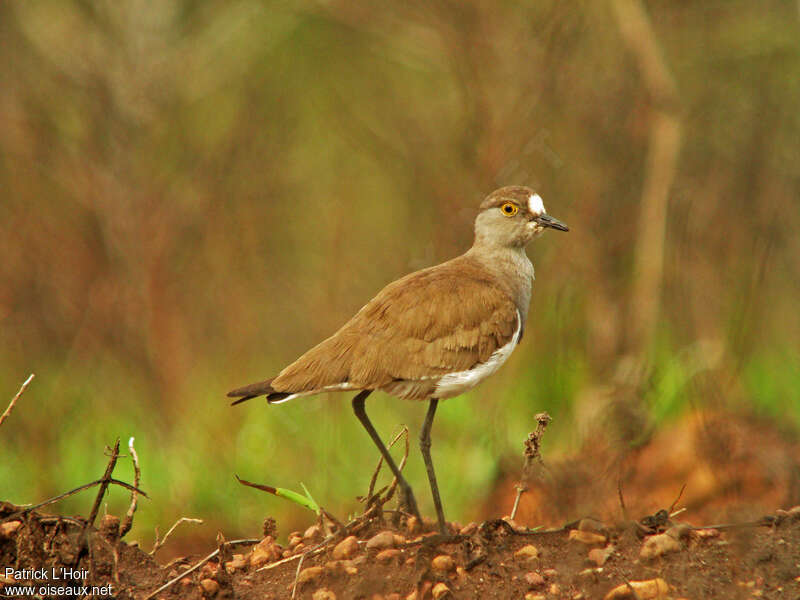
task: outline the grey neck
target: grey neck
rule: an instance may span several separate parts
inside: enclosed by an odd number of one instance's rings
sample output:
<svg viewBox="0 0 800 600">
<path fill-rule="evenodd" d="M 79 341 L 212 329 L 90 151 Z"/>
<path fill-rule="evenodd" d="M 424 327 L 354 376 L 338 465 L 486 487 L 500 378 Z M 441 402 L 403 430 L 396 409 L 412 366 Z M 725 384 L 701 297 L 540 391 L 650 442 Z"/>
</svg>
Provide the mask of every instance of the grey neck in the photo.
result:
<svg viewBox="0 0 800 600">
<path fill-rule="evenodd" d="M 496 281 L 509 295 L 518 307 L 524 326 L 530 303 L 532 287 L 534 276 L 534 268 L 527 255 L 524 247 L 515 247 L 479 244 L 477 239 L 476 242 L 464 256 L 480 263 L 493 277 Z"/>
</svg>

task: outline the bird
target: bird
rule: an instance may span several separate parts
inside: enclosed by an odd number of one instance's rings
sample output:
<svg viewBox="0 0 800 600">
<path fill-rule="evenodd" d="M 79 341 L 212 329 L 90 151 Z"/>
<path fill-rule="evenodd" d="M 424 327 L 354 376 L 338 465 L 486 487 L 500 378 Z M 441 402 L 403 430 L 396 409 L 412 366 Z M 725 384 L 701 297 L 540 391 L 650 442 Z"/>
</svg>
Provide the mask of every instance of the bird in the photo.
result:
<svg viewBox="0 0 800 600">
<path fill-rule="evenodd" d="M 464 254 L 435 266 L 416 271 L 388 284 L 335 333 L 315 346 L 271 378 L 230 391 L 233 405 L 263 395 L 271 405 L 326 392 L 358 392 L 352 399 L 352 409 L 396 478 L 402 507 L 410 514 L 421 518 L 414 494 L 364 410 L 366 398 L 373 392 L 380 391 L 401 399 L 428 401 L 428 408 L 419 438 L 420 450 L 425 464 L 441 535 L 446 535 L 447 527 L 431 455 L 431 429 L 439 401 L 463 394 L 497 371 L 507 360 L 524 335 L 535 270 L 525 251 L 528 244 L 549 228 L 569 232 L 567 225 L 547 214 L 540 194 L 525 186 L 505 186 L 490 193 L 480 204 L 474 227 L 474 243 Z"/>
</svg>

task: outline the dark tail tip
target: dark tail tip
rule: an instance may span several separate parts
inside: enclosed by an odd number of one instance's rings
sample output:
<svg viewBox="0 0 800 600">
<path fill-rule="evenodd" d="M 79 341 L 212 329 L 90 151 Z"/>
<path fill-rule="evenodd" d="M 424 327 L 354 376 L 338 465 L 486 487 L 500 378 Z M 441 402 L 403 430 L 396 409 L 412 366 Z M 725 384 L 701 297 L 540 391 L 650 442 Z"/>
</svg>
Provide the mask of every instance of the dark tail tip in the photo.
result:
<svg viewBox="0 0 800 600">
<path fill-rule="evenodd" d="M 257 396 L 266 395 L 268 398 L 272 395 L 279 394 L 271 386 L 272 379 L 248 385 L 228 392 L 227 397 L 238 398 L 230 404 L 235 405 L 246 401 Z"/>
<path fill-rule="evenodd" d="M 230 405 L 233 406 L 244 402 L 257 396 L 249 395 L 251 396 L 245 396 L 237 399 L 233 401 Z M 227 395 L 230 397 L 236 397 L 230 393 Z"/>
</svg>

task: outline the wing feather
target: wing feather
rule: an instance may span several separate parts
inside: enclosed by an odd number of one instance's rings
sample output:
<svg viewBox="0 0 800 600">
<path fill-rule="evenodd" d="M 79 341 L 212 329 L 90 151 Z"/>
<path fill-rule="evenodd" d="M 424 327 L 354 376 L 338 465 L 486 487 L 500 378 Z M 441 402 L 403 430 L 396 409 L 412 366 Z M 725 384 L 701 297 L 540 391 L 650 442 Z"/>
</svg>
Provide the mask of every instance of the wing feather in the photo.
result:
<svg viewBox="0 0 800 600">
<path fill-rule="evenodd" d="M 413 273 L 387 286 L 336 333 L 313 348 L 283 370 L 270 384 L 275 391 L 295 393 L 316 390 L 348 382 L 353 389 L 385 389 L 390 392 L 402 382 L 423 382 L 437 379 L 448 373 L 468 370 L 489 360 L 492 354 L 512 339 L 518 324 L 518 308 L 504 288 L 477 264 L 462 256 L 437 267 Z M 431 390 L 430 386 L 420 385 L 412 396 L 422 397 Z"/>
</svg>

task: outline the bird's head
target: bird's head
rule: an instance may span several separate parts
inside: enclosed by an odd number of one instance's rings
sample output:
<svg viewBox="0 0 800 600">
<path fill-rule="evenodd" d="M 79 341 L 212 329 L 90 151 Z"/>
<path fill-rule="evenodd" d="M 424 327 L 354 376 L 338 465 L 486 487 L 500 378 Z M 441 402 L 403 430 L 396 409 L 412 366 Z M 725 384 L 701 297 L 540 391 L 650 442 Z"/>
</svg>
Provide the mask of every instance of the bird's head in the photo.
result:
<svg viewBox="0 0 800 600">
<path fill-rule="evenodd" d="M 568 232 L 568 226 L 547 214 L 541 197 L 530 188 L 522 186 L 507 186 L 492 192 L 482 203 L 475 224 L 475 242 L 492 246 L 523 247 L 540 235 L 547 227 Z"/>
</svg>

